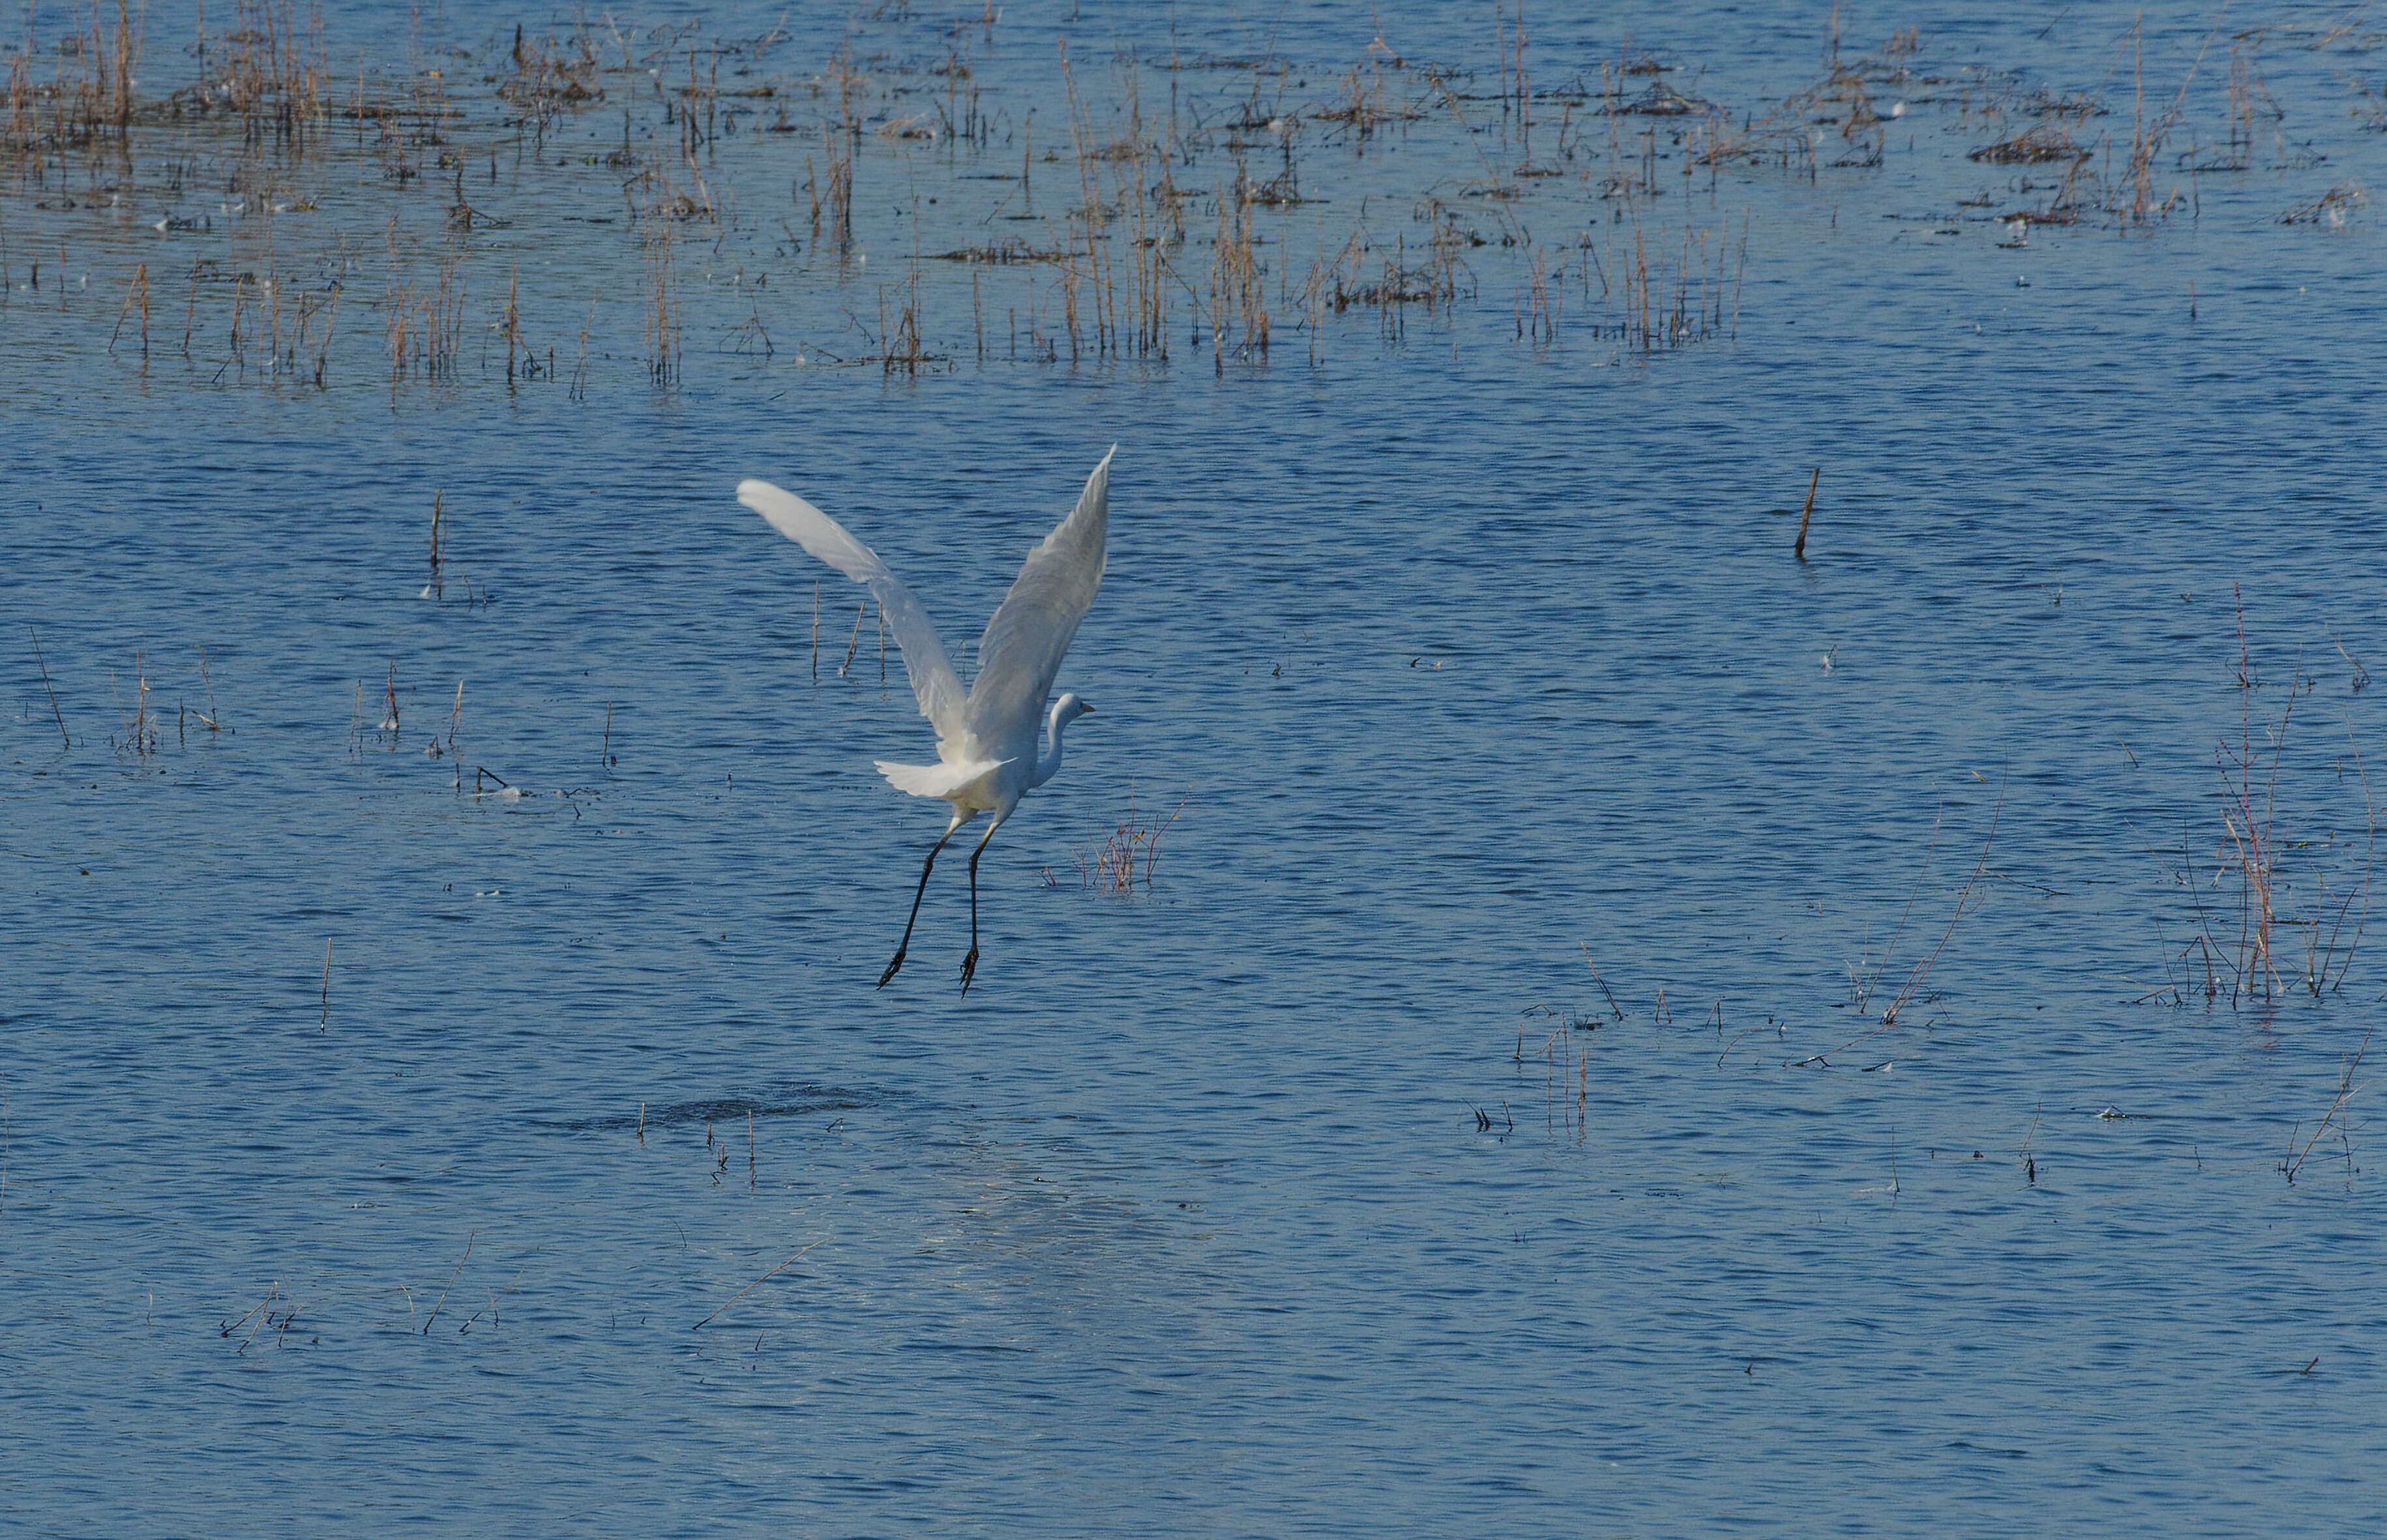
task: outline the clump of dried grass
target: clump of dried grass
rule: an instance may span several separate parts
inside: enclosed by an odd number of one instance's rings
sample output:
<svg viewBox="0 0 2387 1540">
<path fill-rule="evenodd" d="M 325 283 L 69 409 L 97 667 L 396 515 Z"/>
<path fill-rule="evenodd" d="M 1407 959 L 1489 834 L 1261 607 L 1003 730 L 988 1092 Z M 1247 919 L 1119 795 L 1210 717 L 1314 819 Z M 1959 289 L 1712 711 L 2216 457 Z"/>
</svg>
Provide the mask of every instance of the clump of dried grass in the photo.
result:
<svg viewBox="0 0 2387 1540">
<path fill-rule="evenodd" d="M 1133 804 L 1105 835 L 1098 848 L 1080 850 L 1076 858 L 1079 884 L 1082 890 L 1123 896 L 1135 892 L 1139 884 L 1147 892 L 1154 887 L 1157 857 L 1163 838 L 1181 814 L 1190 792 L 1164 820 L 1157 813 L 1139 814 Z M 1062 877 L 1049 866 L 1042 871 L 1045 887 L 1062 887 Z"/>
</svg>

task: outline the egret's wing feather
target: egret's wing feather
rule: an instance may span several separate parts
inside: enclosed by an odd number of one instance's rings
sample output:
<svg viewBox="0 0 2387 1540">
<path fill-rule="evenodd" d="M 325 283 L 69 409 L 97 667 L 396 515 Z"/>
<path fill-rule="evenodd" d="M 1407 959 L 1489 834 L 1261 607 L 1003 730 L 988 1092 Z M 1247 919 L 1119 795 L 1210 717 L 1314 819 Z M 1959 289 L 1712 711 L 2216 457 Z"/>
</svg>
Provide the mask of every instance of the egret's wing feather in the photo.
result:
<svg viewBox="0 0 2387 1540">
<path fill-rule="evenodd" d="M 1114 447 L 1092 472 L 1072 512 L 1031 551 L 983 635 L 979 646 L 979 670 L 967 701 L 966 722 L 980 744 L 1001 743 L 1025 726 L 1032 731 L 1074 635 L 1094 599 L 1106 566 L 1107 480 Z"/>
<path fill-rule="evenodd" d="M 809 502 L 766 482 L 751 479 L 739 484 L 738 499 L 816 558 L 869 589 L 895 637 L 921 711 L 942 740 L 954 738 L 962 729 L 966 699 L 949 657 L 932 624 L 916 598 L 872 550 Z"/>
<path fill-rule="evenodd" d="M 895 788 L 916 797 L 948 798 L 987 774 L 1002 767 L 1007 761 L 978 761 L 924 766 L 881 762 L 874 762 L 880 774 Z"/>
</svg>

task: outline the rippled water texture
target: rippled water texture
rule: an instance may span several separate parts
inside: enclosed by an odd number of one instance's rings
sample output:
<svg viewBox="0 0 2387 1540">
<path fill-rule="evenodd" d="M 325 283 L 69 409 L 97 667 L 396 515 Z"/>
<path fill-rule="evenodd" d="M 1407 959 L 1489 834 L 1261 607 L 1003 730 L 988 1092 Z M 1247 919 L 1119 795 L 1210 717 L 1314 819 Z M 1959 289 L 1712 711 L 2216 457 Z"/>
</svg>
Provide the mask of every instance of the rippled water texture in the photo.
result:
<svg viewBox="0 0 2387 1540">
<path fill-rule="evenodd" d="M 1086 5 L 955 28 L 944 15 L 629 14 L 527 17 L 326 11 L 322 125 L 303 152 L 226 116 L 144 119 L 118 141 L 9 151 L 0 337 L 0 1525 L 16 1534 L 2360 1534 L 2381 1508 L 2381 1213 L 2361 1053 L 2387 987 L 2368 917 L 2382 615 L 2380 28 L 2312 9 L 2144 23 L 2126 6 L 1840 10 L 1785 14 L 1675 6 L 1586 24 L 1528 11 L 1520 95 L 1511 11 L 1302 6 L 1266 14 Z M 940 810 L 890 791 L 870 761 L 922 758 L 929 738 L 857 594 L 734 502 L 741 475 L 776 479 L 846 522 L 918 590 L 958 654 L 1113 441 L 1110 572 L 1060 679 L 1099 705 L 980 868 L 984 960 L 965 1000 L 962 864 L 936 874 L 904 973 L 875 991 Z M 228 65 L 232 20 L 152 9 L 135 70 L 147 102 Z M 1126 894 L 1095 878 L 1105 840 L 1130 822 L 1160 843 Z M 1999 164 L 1967 155 L 2052 123 L 2087 158 Z M 836 152 L 852 157 L 852 241 L 812 219 Z M 39 7 L 31 80 L 84 69 Z M 2251 948 L 2249 867 L 2270 883 L 2272 980 Z M 1392 267 L 1440 297 L 1328 303 Z M 1244 220 L 1269 347 L 1232 285 Z M 1713 111 L 1623 113 L 1659 84 Z M 928 260 L 1017 237 L 1029 262 Z M 1291 164 L 1302 202 L 1256 200 Z"/>
</svg>

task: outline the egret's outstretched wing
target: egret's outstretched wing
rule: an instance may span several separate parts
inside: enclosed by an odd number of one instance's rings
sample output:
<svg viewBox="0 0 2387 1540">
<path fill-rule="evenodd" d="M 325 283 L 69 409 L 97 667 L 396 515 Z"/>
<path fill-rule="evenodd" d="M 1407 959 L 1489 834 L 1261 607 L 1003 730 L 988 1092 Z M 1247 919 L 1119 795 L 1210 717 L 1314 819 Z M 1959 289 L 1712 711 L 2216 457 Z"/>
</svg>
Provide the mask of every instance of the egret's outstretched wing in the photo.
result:
<svg viewBox="0 0 2387 1540">
<path fill-rule="evenodd" d="M 865 585 L 878 604 L 897 641 L 922 714 L 931 722 L 942 743 L 957 738 L 963 727 L 966 699 L 951 662 L 928 617 L 910 591 L 871 549 L 807 501 L 766 482 L 749 478 L 738 485 L 738 500 L 764 517 L 775 529 L 853 581 Z"/>
<path fill-rule="evenodd" d="M 1105 569 L 1108 472 L 1116 445 L 1092 473 L 1073 511 L 1032 550 L 985 631 L 979 645 L 979 670 L 967 701 L 966 723 L 979 743 L 991 746 L 1022 730 L 1033 731 L 1066 651 L 1095 596 Z"/>
</svg>

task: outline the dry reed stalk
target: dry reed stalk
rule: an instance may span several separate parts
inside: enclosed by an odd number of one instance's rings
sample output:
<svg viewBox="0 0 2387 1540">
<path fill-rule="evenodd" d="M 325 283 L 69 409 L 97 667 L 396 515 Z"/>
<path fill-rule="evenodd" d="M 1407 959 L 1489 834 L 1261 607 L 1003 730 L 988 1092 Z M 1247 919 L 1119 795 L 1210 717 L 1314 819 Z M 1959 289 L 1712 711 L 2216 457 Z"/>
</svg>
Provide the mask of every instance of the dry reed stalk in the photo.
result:
<svg viewBox="0 0 2387 1540">
<path fill-rule="evenodd" d="M 7 84 L 8 127 L 0 143 L 21 153 L 32 151 L 36 145 L 38 133 L 37 118 L 28 111 L 32 106 L 33 92 L 29 70 L 32 51 L 30 47 L 10 57 Z"/>
<path fill-rule="evenodd" d="M 838 671 L 839 677 L 844 678 L 858 650 L 859 634 L 869 607 L 869 601 L 865 599 L 858 605 L 853 635 L 850 641 L 848 651 Z"/>
<path fill-rule="evenodd" d="M 1099 850 L 1080 849 L 1076 857 L 1081 890 L 1125 895 L 1132 892 L 1139 879 L 1148 892 L 1154 887 L 1157 855 L 1163 837 L 1180 817 L 1190 796 L 1190 790 L 1167 820 L 1138 816 L 1131 800 L 1129 812 L 1105 837 Z M 1048 867 L 1044 873 L 1046 886 L 1058 887 L 1058 880 Z"/>
<path fill-rule="evenodd" d="M 1976 866 L 1958 894 L 1947 926 L 1932 952 L 1919 961 L 1880 1020 L 1884 1029 L 1894 1026 L 1902 1011 L 1915 997 L 1964 915 L 1968 903 L 1986 870 L 1986 864 L 2002 814 L 2005 786 L 2002 777 L 1990 825 Z"/>
<path fill-rule="evenodd" d="M 1623 1011 L 1593 962 L 1586 944 L 1583 948 L 1587 968 L 1601 990 L 1619 1025 L 1623 1025 L 1626 1018 Z"/>
<path fill-rule="evenodd" d="M 680 322 L 673 249 L 676 232 L 663 198 L 651 193 L 642 219 L 642 243 L 648 271 L 649 302 L 645 318 L 645 341 L 650 378 L 658 386 L 669 387 L 678 381 L 680 370 Z"/>
<path fill-rule="evenodd" d="M 835 133 L 827 123 L 823 127 L 827 226 L 837 241 L 840 253 L 850 252 L 852 243 L 853 158 L 851 137 Z M 820 196 L 815 196 L 813 210 L 814 230 L 816 236 L 820 233 L 822 211 Z"/>
<path fill-rule="evenodd" d="M 476 1234 L 475 1231 L 468 1232 L 468 1243 L 433 1310 L 424 1320 L 420 1332 L 426 1335 L 440 1311 L 445 1300 L 462 1267 L 469 1258 Z"/>
<path fill-rule="evenodd" d="M 321 337 L 316 346 L 312 382 L 319 389 L 323 388 L 329 350 L 335 328 L 343 291 L 335 289 L 333 293 Z"/>
<path fill-rule="evenodd" d="M 2346 725 L 2349 751 L 2353 755 L 2366 807 L 2366 838 L 2363 879 L 2357 891 L 2342 903 L 2324 949 L 2320 945 L 2319 928 L 2315 924 L 2308 942 L 2307 986 L 2314 995 L 2341 989 L 2367 924 L 2368 903 L 2375 863 L 2378 819 L 2375 802 L 2368 789 L 2366 771 L 2348 719 Z M 2343 936 L 2346 918 L 2357 899 L 2361 906 L 2352 937 L 2346 938 L 2343 960 L 2337 963 L 2335 981 L 2330 979 L 2330 965 L 2337 960 L 2340 939 Z M 2318 950 L 2318 967 L 2315 966 L 2314 951 Z"/>
<path fill-rule="evenodd" d="M 2339 1085 L 2330 1105 L 2310 1136 L 2299 1149 L 2294 1142 L 2295 1134 L 2302 1131 L 2300 1120 L 2292 1133 L 2288 1154 L 2283 1156 L 2279 1168 L 2289 1184 L 2292 1185 L 2314 1147 L 2334 1123 L 2339 1127 L 2343 1138 L 2343 1125 L 2338 1122 L 2340 1113 L 2362 1087 L 2355 1084 L 2353 1078 L 2366 1054 L 2373 1029 L 2366 1029 L 2365 1035 L 2355 1052 L 2343 1063 Z"/>
<path fill-rule="evenodd" d="M 1530 262 L 1526 291 L 1514 308 L 1517 340 L 1530 339 L 1544 347 L 1556 343 L 1562 298 L 1562 285 L 1559 295 L 1554 295 L 1545 247 L 1528 241 Z"/>
<path fill-rule="evenodd" d="M 568 392 L 568 398 L 586 400 L 586 376 L 588 340 L 593 324 L 598 298 L 593 293 L 590 306 L 578 337 L 578 349 L 574 374 Z"/>
<path fill-rule="evenodd" d="M 319 1017 L 319 1030 L 326 1027 L 328 1022 L 328 985 L 332 963 L 333 942 L 327 938 L 321 989 L 321 1008 Z"/>
<path fill-rule="evenodd" d="M 2252 798 L 2252 775 L 2261 757 L 2251 742 L 2251 697 L 2254 685 L 2243 624 L 2242 598 L 2233 583 L 2241 655 L 2237 678 L 2242 702 L 2242 740 L 2234 754 L 2225 743 L 2215 751 L 2230 802 L 2223 817 L 2242 881 L 2238 987 L 2267 1000 L 2275 997 L 2280 979 L 2272 956 L 2272 932 L 2277 920 L 2274 903 L 2277 856 L 2272 836 L 2277 778 L 2294 701 L 2293 689 L 2277 728 L 2270 735 L 2272 750 L 2266 778 L 2266 798 L 2258 814 Z"/>
<path fill-rule="evenodd" d="M 444 489 L 436 489 L 430 526 L 429 544 L 429 559 L 432 592 L 436 598 L 444 599 Z"/>
<path fill-rule="evenodd" d="M 54 689 L 46 672 L 46 664 L 39 648 L 37 633 L 29 625 L 29 632 L 37 658 L 37 664 L 49 701 L 53 707 L 54 718 L 60 731 L 64 747 L 69 751 L 73 745 L 68 734 Z"/>
<path fill-rule="evenodd" d="M 143 358 L 146 360 L 148 353 L 149 294 L 145 262 L 136 264 L 135 275 L 128 287 L 125 299 L 108 345 L 108 351 L 113 355 L 118 336 L 130 314 L 137 305 L 139 314 Z"/>
<path fill-rule="evenodd" d="M 823 1242 L 816 1242 L 800 1250 L 784 1262 L 770 1269 L 747 1285 L 701 1320 L 696 1323 L 692 1330 L 700 1330 L 726 1310 L 753 1289 L 801 1259 Z"/>
<path fill-rule="evenodd" d="M 145 675 L 145 655 L 136 651 L 136 684 L 137 695 L 135 743 L 136 751 L 145 756 L 156 751 L 158 738 L 154 717 L 146 709 L 146 699 L 151 690 Z"/>
<path fill-rule="evenodd" d="M 2229 106 L 2229 159 L 2221 169 L 2243 170 L 2251 161 L 2254 113 L 2254 99 L 2257 89 L 2253 80 L 2251 61 L 2237 41 L 2231 46 L 2228 88 Z"/>
<path fill-rule="evenodd" d="M 1243 335 L 1235 348 L 1238 356 L 1267 358 L 1270 321 L 1266 308 L 1265 271 L 1257 256 L 1251 186 L 1240 170 L 1231 194 L 1222 184 L 1219 196 L 1219 227 L 1214 243 L 1210 284 L 1214 369 L 1222 371 L 1229 329 L 1240 324 Z"/>
<path fill-rule="evenodd" d="M 1794 544 L 1794 559 L 1805 562 L 1804 549 L 1816 490 L 1820 477 L 1820 465 L 1811 473 L 1811 486 L 1802 508 L 1800 525 Z"/>
</svg>

